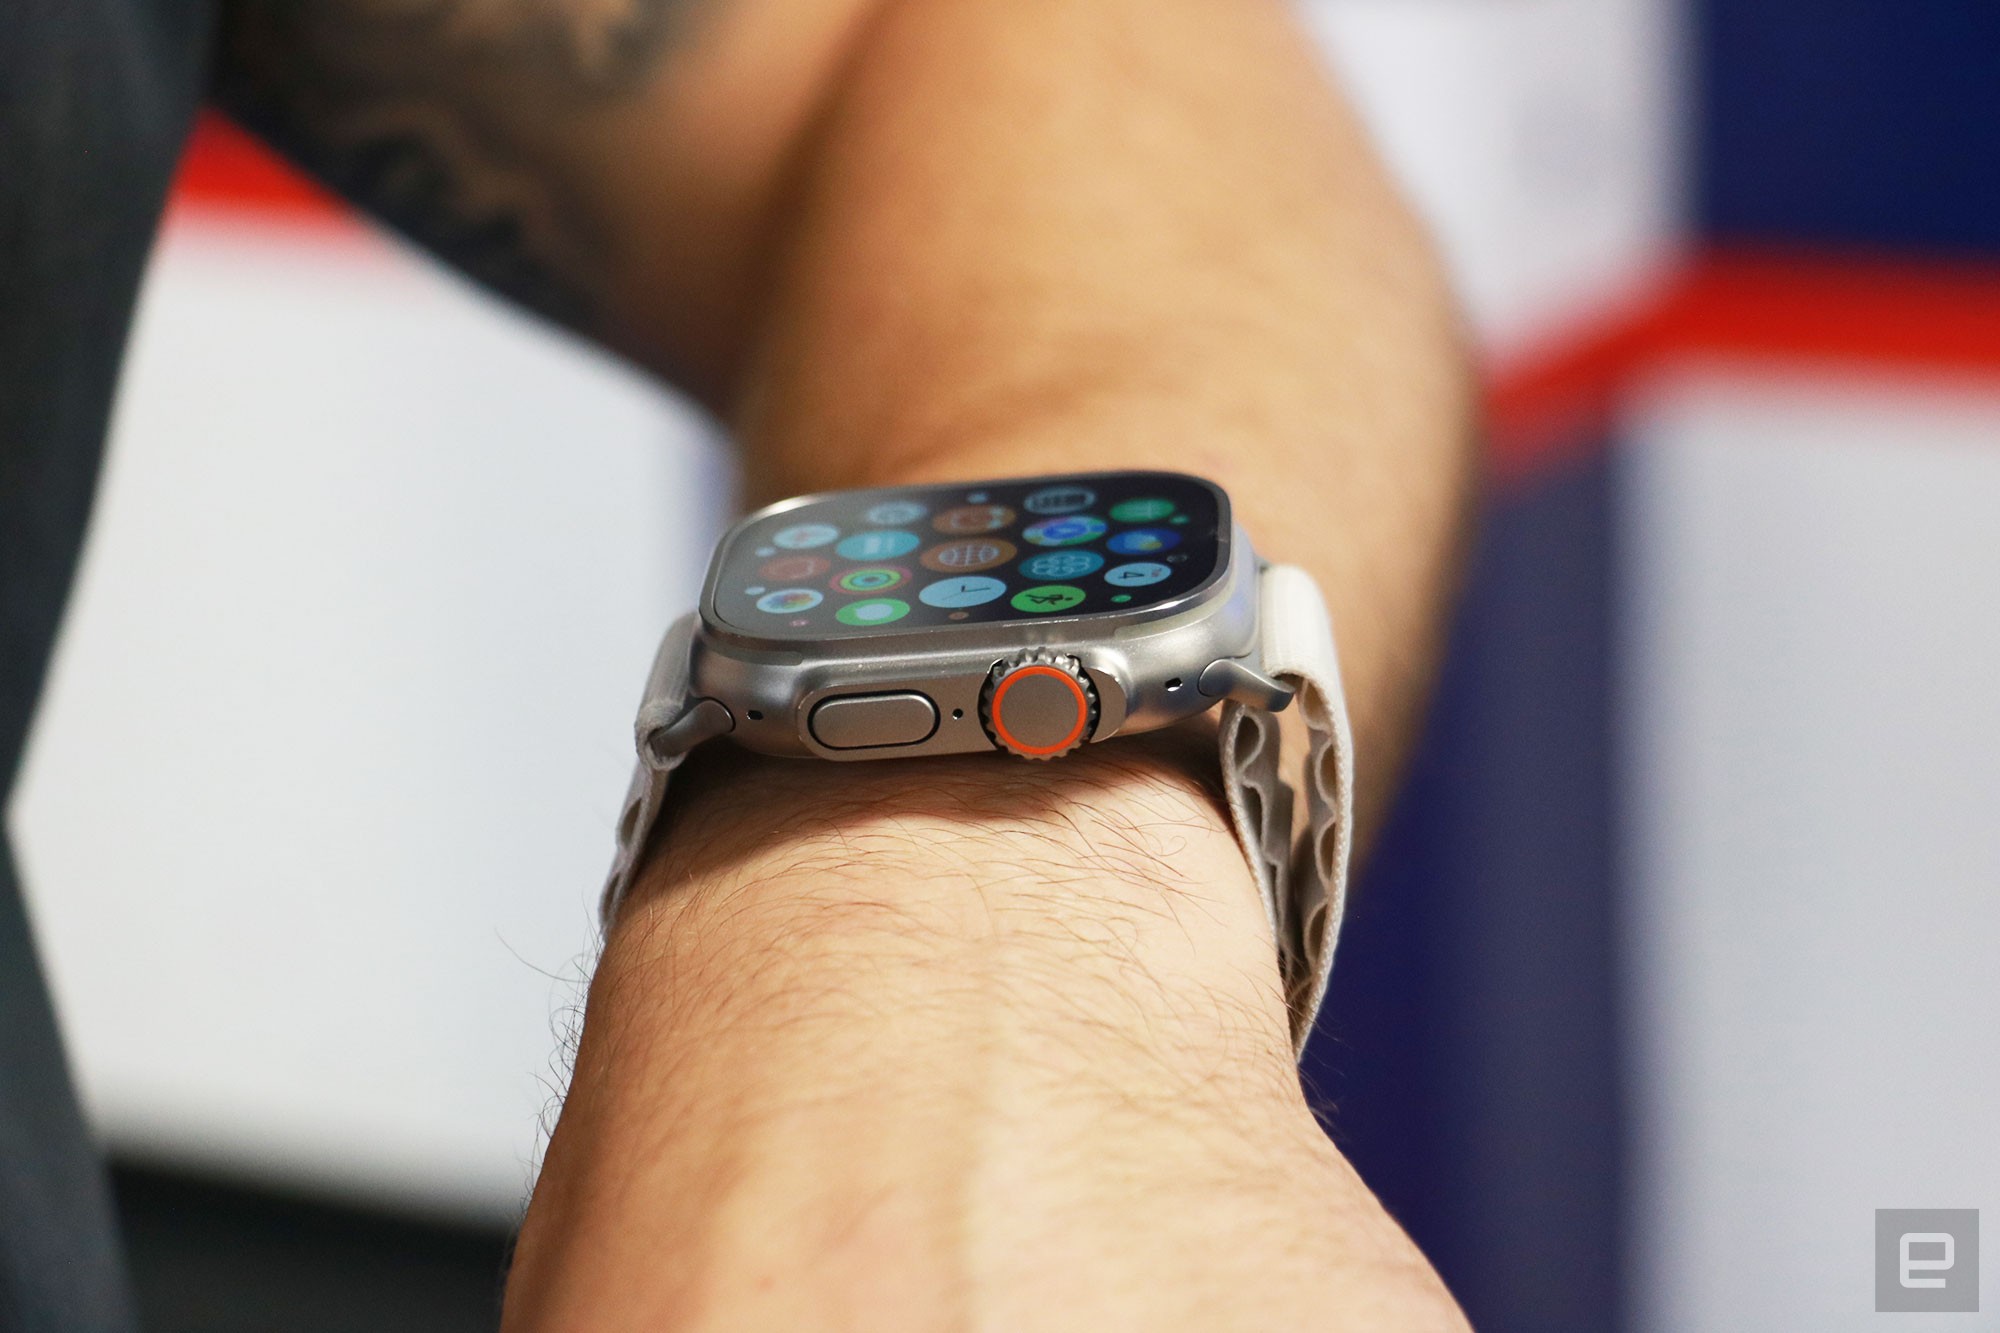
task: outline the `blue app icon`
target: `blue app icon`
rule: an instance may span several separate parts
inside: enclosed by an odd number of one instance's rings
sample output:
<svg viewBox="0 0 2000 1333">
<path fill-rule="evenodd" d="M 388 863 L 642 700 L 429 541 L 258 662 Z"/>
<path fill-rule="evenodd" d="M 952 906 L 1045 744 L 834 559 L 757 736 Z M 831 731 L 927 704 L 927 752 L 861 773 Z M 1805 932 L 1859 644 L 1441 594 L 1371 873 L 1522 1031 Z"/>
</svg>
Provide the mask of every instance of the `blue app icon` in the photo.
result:
<svg viewBox="0 0 2000 1333">
<path fill-rule="evenodd" d="M 1103 557 L 1088 551 L 1053 551 L 1034 556 L 1022 563 L 1020 569 L 1025 576 L 1041 581 L 1064 581 L 1084 577 L 1102 568 L 1105 562 Z"/>
<path fill-rule="evenodd" d="M 898 529 L 856 534 L 840 541 L 834 550 L 843 558 L 856 561 L 875 561 L 896 558 L 908 554 L 920 545 L 920 539 L 912 533 Z"/>
<path fill-rule="evenodd" d="M 998 578 L 968 575 L 949 578 L 931 583 L 920 591 L 919 600 L 929 606 L 948 609 L 959 609 L 981 605 L 995 600 L 1005 592 L 1006 584 Z"/>
<path fill-rule="evenodd" d="M 1143 555 L 1168 551 L 1181 544 L 1181 535 L 1169 529 L 1153 528 L 1140 528 L 1123 532 L 1112 538 L 1107 545 L 1113 552 L 1124 555 Z"/>
<path fill-rule="evenodd" d="M 1076 515 L 1042 520 L 1029 526 L 1023 533 L 1024 539 L 1033 544 L 1043 546 L 1067 546 L 1093 541 L 1107 530 L 1108 526 L 1104 520 L 1089 515 Z"/>
<path fill-rule="evenodd" d="M 1132 562 L 1113 567 L 1104 576 L 1106 581 L 1116 586 L 1129 588 L 1147 586 L 1170 578 L 1172 571 L 1168 565 L 1152 562 Z"/>
</svg>

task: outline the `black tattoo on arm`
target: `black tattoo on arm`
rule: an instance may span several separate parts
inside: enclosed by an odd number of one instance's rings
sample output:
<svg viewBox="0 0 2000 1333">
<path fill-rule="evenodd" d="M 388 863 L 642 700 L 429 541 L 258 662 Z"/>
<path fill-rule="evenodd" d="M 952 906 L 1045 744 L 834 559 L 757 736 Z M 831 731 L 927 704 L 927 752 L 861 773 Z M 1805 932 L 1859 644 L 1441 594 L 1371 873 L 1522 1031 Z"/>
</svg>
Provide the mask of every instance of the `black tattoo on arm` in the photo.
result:
<svg viewBox="0 0 2000 1333">
<path fill-rule="evenodd" d="M 563 323 L 588 331 L 598 326 L 599 297 L 615 279 L 611 240 L 559 147 L 579 118 L 638 96 L 657 74 L 693 0 L 225 0 L 215 94 L 232 114 L 334 188 L 484 283 Z"/>
</svg>

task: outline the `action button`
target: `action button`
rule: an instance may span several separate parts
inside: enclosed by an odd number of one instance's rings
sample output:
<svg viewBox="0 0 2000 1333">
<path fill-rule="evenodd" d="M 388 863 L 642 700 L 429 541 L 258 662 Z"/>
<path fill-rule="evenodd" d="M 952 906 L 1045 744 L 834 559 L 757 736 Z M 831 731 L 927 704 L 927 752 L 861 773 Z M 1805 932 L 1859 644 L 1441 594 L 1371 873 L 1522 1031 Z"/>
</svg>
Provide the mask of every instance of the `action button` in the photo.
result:
<svg viewBox="0 0 2000 1333">
<path fill-rule="evenodd" d="M 929 697 L 916 692 L 903 692 L 871 695 L 843 696 L 822 700 L 811 712 L 808 725 L 814 739 L 827 748 L 841 750 L 880 748 L 914 745 L 928 739 L 938 727 L 938 711 Z"/>
</svg>

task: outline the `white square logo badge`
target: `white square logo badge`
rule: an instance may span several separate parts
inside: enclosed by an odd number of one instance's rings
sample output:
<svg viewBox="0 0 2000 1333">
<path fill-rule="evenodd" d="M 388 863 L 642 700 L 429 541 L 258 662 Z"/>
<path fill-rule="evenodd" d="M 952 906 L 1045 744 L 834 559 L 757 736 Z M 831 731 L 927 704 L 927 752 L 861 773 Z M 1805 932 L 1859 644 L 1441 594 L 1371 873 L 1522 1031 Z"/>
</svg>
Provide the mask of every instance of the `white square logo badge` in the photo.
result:
<svg viewBox="0 0 2000 1333">
<path fill-rule="evenodd" d="M 1876 1312 L 1977 1312 L 1979 1308 L 1979 1262 L 1978 1209 L 1877 1209 L 1876 1214 Z"/>
</svg>

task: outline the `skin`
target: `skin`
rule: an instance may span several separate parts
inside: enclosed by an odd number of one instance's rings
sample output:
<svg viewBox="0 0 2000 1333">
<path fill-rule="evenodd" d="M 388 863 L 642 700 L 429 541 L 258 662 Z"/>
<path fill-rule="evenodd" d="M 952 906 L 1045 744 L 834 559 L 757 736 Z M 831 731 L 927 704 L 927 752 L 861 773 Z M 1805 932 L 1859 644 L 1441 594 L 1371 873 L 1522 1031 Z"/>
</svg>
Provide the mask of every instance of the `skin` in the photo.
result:
<svg viewBox="0 0 2000 1333">
<path fill-rule="evenodd" d="M 226 12 L 218 87 L 234 113 L 331 182 L 475 276 L 645 364 L 710 406 L 741 442 L 749 501 L 820 489 L 1132 466 L 1174 466 L 1222 482 L 1263 554 L 1309 568 L 1332 609 L 1357 737 L 1362 832 L 1378 822 L 1428 680 L 1471 489 L 1469 380 L 1435 262 L 1285 7 L 1267 0 L 238 0 Z M 569 1095 L 523 1228 L 507 1291 L 507 1329 L 1452 1328 L 1463 1322 L 1436 1276 L 1315 1125 L 1293 1071 L 1269 930 L 1219 796 L 1211 733 L 1196 725 L 1036 765 L 989 756 L 834 766 L 703 751 L 678 778 L 667 827 L 597 969 Z"/>
</svg>

